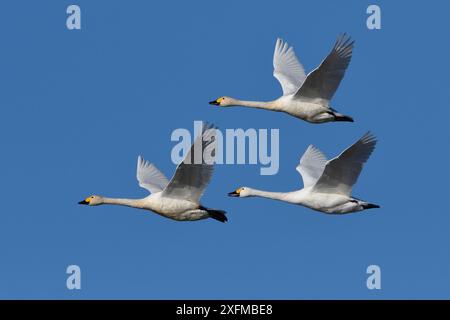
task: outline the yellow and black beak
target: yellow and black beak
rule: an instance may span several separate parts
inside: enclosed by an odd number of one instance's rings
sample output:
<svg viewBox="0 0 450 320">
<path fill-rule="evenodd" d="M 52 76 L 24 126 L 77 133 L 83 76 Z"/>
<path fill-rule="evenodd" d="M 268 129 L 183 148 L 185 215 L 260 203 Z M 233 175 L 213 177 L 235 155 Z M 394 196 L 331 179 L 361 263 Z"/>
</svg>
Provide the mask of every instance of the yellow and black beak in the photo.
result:
<svg viewBox="0 0 450 320">
<path fill-rule="evenodd" d="M 223 98 L 219 98 L 215 100 L 209 102 L 210 105 L 215 105 L 219 106 Z"/>
<path fill-rule="evenodd" d="M 228 193 L 228 196 L 233 197 L 239 197 L 240 193 L 240 189 L 238 189 L 232 192 Z"/>
<path fill-rule="evenodd" d="M 83 200 L 79 202 L 78 203 L 78 204 L 85 205 L 89 205 L 91 198 L 87 198 Z"/>
</svg>

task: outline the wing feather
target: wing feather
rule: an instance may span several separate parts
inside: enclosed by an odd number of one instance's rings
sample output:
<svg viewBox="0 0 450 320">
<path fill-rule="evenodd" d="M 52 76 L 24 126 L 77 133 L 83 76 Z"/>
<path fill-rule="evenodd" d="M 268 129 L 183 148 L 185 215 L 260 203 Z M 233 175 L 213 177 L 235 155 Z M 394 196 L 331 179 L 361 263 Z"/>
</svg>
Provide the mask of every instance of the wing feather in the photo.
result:
<svg viewBox="0 0 450 320">
<path fill-rule="evenodd" d="M 345 72 L 351 60 L 354 45 L 354 41 L 344 33 L 343 35 L 339 36 L 331 52 L 323 61 L 318 68 L 309 73 L 300 89 L 296 93 L 295 98 L 299 99 L 316 100 L 328 101 L 332 98 L 345 74 Z"/>
<path fill-rule="evenodd" d="M 324 170 L 327 160 L 324 154 L 318 149 L 312 145 L 310 145 L 305 152 L 300 160 L 300 162 L 296 169 L 301 175 L 303 180 L 304 188 L 306 188 L 314 185 L 321 176 Z"/>
<path fill-rule="evenodd" d="M 282 87 L 283 95 L 287 95 L 294 94 L 302 85 L 306 77 L 305 72 L 303 67 L 296 57 L 293 47 L 289 47 L 288 43 L 284 42 L 282 39 L 278 38 L 276 43 L 273 60 L 274 71 L 273 74 L 275 78 L 279 81 Z"/>
<path fill-rule="evenodd" d="M 368 132 L 355 143 L 344 151 L 337 157 L 327 162 L 322 175 L 314 186 L 314 191 L 324 193 L 340 194 L 350 196 L 353 185 L 355 184 L 362 170 L 363 165 L 368 159 L 375 148 L 377 140 L 370 132 Z"/>
<path fill-rule="evenodd" d="M 213 157 L 208 157 L 208 155 L 213 155 L 214 152 L 204 154 L 205 147 L 212 151 L 215 147 L 216 143 L 216 128 L 212 125 L 204 122 L 202 128 L 202 134 L 197 137 L 183 161 L 178 165 L 174 175 L 163 192 L 163 196 L 183 199 L 198 203 L 213 174 L 214 161 Z M 198 161 L 195 156 L 196 150 L 199 150 L 201 157 Z"/>
<path fill-rule="evenodd" d="M 147 161 L 140 156 L 139 155 L 137 163 L 137 179 L 141 187 L 146 189 L 152 193 L 160 192 L 167 186 L 168 182 L 167 178 L 152 164 Z"/>
</svg>

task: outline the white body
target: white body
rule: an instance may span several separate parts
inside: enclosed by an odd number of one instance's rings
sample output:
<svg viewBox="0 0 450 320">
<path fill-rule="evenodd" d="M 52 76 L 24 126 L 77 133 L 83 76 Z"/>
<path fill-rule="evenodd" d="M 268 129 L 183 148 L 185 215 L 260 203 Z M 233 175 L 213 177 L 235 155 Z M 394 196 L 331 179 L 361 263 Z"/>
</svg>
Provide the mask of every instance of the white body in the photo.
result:
<svg viewBox="0 0 450 320">
<path fill-rule="evenodd" d="M 254 196 L 277 200 L 303 206 L 320 212 L 331 214 L 341 214 L 355 212 L 364 210 L 364 204 L 368 204 L 367 203 L 345 195 L 314 192 L 312 187 L 290 192 L 269 192 L 260 190 L 245 188 L 250 191 L 248 196 Z"/>
<path fill-rule="evenodd" d="M 328 107 L 327 103 L 319 99 L 315 102 L 311 101 L 307 101 L 300 99 L 295 99 L 293 94 L 289 95 L 283 96 L 273 101 L 265 102 L 247 101 L 239 100 L 227 97 L 226 99 L 230 99 L 233 105 L 249 107 L 269 110 L 278 112 L 282 112 L 311 123 L 320 123 L 334 121 L 335 116 L 333 115 L 334 111 Z"/>
<path fill-rule="evenodd" d="M 118 199 L 101 197 L 99 204 L 109 204 L 122 205 L 151 211 L 167 218 L 179 221 L 194 221 L 208 218 L 209 214 L 206 210 L 200 209 L 200 204 L 188 200 L 165 197 L 163 196 L 162 192 L 158 192 L 141 199 Z"/>
<path fill-rule="evenodd" d="M 320 101 L 316 102 L 311 102 L 303 101 L 299 99 L 294 99 L 294 95 L 287 96 L 283 96 L 276 100 L 275 104 L 281 111 L 289 114 L 300 119 L 313 123 L 319 123 L 333 121 L 334 117 L 330 113 L 331 109 L 327 106 L 329 105 Z"/>
</svg>

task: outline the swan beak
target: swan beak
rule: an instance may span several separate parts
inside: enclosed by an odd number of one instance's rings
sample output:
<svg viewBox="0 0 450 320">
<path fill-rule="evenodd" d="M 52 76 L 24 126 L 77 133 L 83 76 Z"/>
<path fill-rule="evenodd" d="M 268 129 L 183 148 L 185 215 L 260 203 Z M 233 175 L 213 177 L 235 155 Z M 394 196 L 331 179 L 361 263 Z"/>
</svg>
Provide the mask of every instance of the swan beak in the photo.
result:
<svg viewBox="0 0 450 320">
<path fill-rule="evenodd" d="M 220 104 L 219 100 L 218 102 L 219 99 L 211 101 L 208 103 L 211 105 L 215 105 L 219 106 Z"/>
<path fill-rule="evenodd" d="M 227 196 L 234 197 L 239 197 L 239 193 L 238 190 L 236 190 L 227 194 L 229 195 Z"/>
<path fill-rule="evenodd" d="M 89 205 L 90 199 L 91 198 L 88 198 L 83 200 L 79 202 L 78 203 L 78 204 L 83 205 Z"/>
</svg>

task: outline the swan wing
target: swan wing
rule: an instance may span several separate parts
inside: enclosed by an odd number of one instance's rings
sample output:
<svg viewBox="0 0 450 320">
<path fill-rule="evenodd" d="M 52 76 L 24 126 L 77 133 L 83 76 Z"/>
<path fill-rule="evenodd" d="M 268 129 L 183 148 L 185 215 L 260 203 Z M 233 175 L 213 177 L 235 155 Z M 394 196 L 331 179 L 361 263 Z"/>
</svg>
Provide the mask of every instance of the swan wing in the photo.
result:
<svg viewBox="0 0 450 320">
<path fill-rule="evenodd" d="M 139 155 L 137 163 L 137 179 L 141 187 L 146 189 L 152 193 L 160 192 L 167 186 L 168 180 L 163 173 L 160 172 L 155 166 L 144 159 Z"/>
<path fill-rule="evenodd" d="M 283 95 L 287 95 L 294 94 L 302 85 L 306 77 L 305 72 L 303 67 L 296 57 L 293 47 L 289 47 L 288 43 L 284 42 L 282 39 L 278 38 L 276 43 L 273 60 L 274 71 L 273 73 L 274 77 L 278 80 L 282 87 Z"/>
<path fill-rule="evenodd" d="M 312 145 L 310 145 L 305 152 L 301 158 L 299 165 L 295 168 L 300 174 L 302 176 L 304 187 L 305 188 L 312 186 L 316 183 L 321 176 L 323 172 L 327 162 L 325 155 L 318 149 Z"/>
<path fill-rule="evenodd" d="M 355 184 L 365 162 L 367 161 L 374 149 L 377 141 L 375 137 L 369 131 L 355 143 L 344 151 L 337 157 L 327 162 L 322 175 L 312 189 L 316 192 L 339 194 L 350 196 L 351 194 L 352 186 Z"/>
<path fill-rule="evenodd" d="M 216 131 L 214 126 L 203 122 L 202 134 L 197 137 L 183 161 L 178 165 L 174 175 L 167 186 L 163 191 L 163 196 L 188 200 L 197 203 L 202 195 L 212 176 L 213 171 L 214 157 L 203 154 L 205 148 L 211 149 L 215 149 L 216 141 L 215 135 Z M 199 161 L 195 161 L 195 153 L 196 148 L 201 158 Z"/>
<path fill-rule="evenodd" d="M 300 99 L 330 101 L 344 76 L 346 70 L 351 60 L 354 43 L 345 33 L 343 35 L 339 36 L 333 48 L 327 57 L 322 62 L 318 68 L 309 73 L 302 85 L 295 95 L 295 98 Z"/>
</svg>

